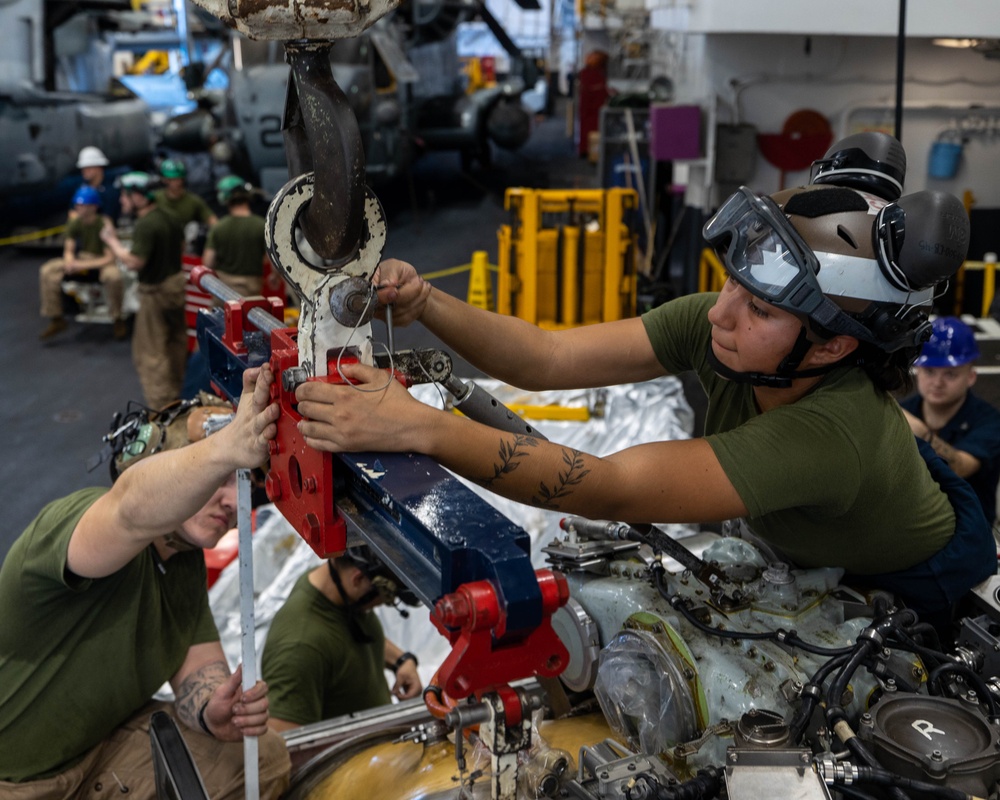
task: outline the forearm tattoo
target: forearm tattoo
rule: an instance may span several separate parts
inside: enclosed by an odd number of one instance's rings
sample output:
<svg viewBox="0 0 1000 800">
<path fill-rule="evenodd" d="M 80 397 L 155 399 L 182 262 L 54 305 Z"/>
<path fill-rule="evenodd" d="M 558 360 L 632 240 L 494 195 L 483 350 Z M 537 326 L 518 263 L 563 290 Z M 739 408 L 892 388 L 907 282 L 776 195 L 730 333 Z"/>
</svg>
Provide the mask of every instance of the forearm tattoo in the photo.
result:
<svg viewBox="0 0 1000 800">
<path fill-rule="evenodd" d="M 585 466 L 583 454 L 575 449 L 563 448 L 562 455 L 564 469 L 560 470 L 554 483 L 540 482 L 536 491 L 531 497 L 530 502 L 543 508 L 558 509 L 560 500 L 568 497 L 590 471 Z M 481 484 L 486 488 L 490 488 L 503 477 L 512 473 L 529 454 L 528 448 L 538 447 L 539 440 L 533 437 L 514 435 L 513 439 L 501 439 L 497 462 L 493 463 L 493 475 L 482 480 Z"/>
<path fill-rule="evenodd" d="M 527 448 L 537 447 L 539 440 L 533 437 L 515 434 L 512 442 L 506 439 L 501 440 L 498 455 L 499 459 L 493 466 L 494 476 L 482 480 L 481 484 L 486 488 L 491 488 L 496 481 L 514 471 L 520 465 L 520 460 L 527 456 Z"/>
<path fill-rule="evenodd" d="M 581 483 L 590 470 L 585 468 L 585 463 L 581 451 L 563 448 L 562 457 L 565 468 L 559 472 L 557 480 L 552 486 L 548 486 L 545 482 L 541 482 L 537 493 L 531 497 L 531 502 L 545 508 L 555 510 L 559 508 L 558 501 L 572 494 L 573 488 Z"/>
<path fill-rule="evenodd" d="M 198 715 L 201 709 L 212 695 L 217 687 L 228 679 L 230 674 L 226 664 L 220 660 L 207 664 L 184 679 L 176 694 L 175 703 L 175 709 L 178 717 L 189 727 L 195 730 L 201 730 L 198 720 Z"/>
</svg>

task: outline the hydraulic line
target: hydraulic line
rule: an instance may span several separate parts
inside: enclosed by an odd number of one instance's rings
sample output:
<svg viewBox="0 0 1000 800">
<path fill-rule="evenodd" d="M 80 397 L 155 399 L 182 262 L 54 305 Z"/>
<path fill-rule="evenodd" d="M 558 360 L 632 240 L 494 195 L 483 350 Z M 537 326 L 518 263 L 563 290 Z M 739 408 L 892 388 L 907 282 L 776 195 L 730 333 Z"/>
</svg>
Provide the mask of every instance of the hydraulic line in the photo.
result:
<svg viewBox="0 0 1000 800">
<path fill-rule="evenodd" d="M 827 721 L 829 726 L 859 760 L 869 767 L 880 768 L 878 762 L 848 724 L 846 714 L 840 703 L 840 699 L 844 694 L 851 678 L 858 668 L 882 648 L 885 638 L 891 633 L 917 621 L 913 611 L 905 610 L 882 617 L 866 628 L 860 633 L 853 652 L 843 666 L 838 671 L 827 692 Z M 896 800 L 904 800 L 908 797 L 896 782 L 888 784 L 888 794 Z"/>
<path fill-rule="evenodd" d="M 646 776 L 639 777 L 625 792 L 625 800 L 647 800 L 651 797 L 655 800 L 709 800 L 718 796 L 722 785 L 722 771 L 714 766 L 698 770 L 695 778 L 679 784 L 664 786 Z"/>
<path fill-rule="evenodd" d="M 829 725 L 857 759 L 870 769 L 882 769 L 875 758 L 850 727 L 842 710 L 838 708 L 838 719 Z M 887 792 L 895 800 L 909 800 L 909 796 L 903 790 L 898 783 L 889 782 Z M 860 769 L 865 767 L 856 767 Z"/>
<path fill-rule="evenodd" d="M 802 649 L 813 654 L 834 657 L 853 653 L 854 647 L 836 648 L 825 648 L 805 642 L 792 631 L 741 632 L 714 628 L 701 622 L 686 606 L 683 598 L 679 595 L 670 593 L 665 582 L 665 571 L 661 565 L 654 565 L 653 572 L 655 585 L 660 595 L 692 625 L 700 631 L 719 638 L 737 640 L 774 641 Z"/>
<path fill-rule="evenodd" d="M 888 642 L 893 648 L 913 653 L 920 657 L 926 667 L 930 672 L 934 667 L 944 663 L 953 663 L 953 658 L 944 653 L 920 645 L 901 631 L 897 631 L 889 638 Z"/>
<path fill-rule="evenodd" d="M 904 777 L 879 767 L 861 766 L 854 766 L 850 778 L 854 783 L 865 783 L 878 786 L 902 788 L 948 800 L 978 800 L 976 796 L 968 794 L 960 790 L 923 781 Z M 839 792 L 841 782 L 846 779 L 838 773 L 831 777 Z"/>
<path fill-rule="evenodd" d="M 940 651 L 942 646 L 939 634 L 936 628 L 929 623 L 919 623 L 904 629 L 904 633 L 915 640 L 917 636 L 926 635 L 932 640 L 926 645 L 929 649 Z"/>
<path fill-rule="evenodd" d="M 996 700 L 981 677 L 966 665 L 955 662 L 941 664 L 933 669 L 928 678 L 928 686 L 929 690 L 943 674 L 953 673 L 961 676 L 971 684 L 982 702 L 988 706 L 988 719 L 994 723 L 1000 722 Z"/>
<path fill-rule="evenodd" d="M 873 796 L 861 791 L 853 786 L 841 785 L 837 785 L 836 791 L 847 798 L 852 798 L 855 800 L 877 800 Z"/>
<path fill-rule="evenodd" d="M 849 653 L 831 659 L 821 666 L 803 688 L 800 707 L 789 724 L 791 742 L 799 742 L 802 735 L 812 715 L 822 691 L 823 684 L 832 672 L 845 664 L 849 658 Z"/>
<path fill-rule="evenodd" d="M 866 628 L 859 635 L 850 659 L 838 673 L 827 692 L 828 716 L 839 709 L 839 700 L 843 695 L 854 672 L 867 660 L 881 649 L 886 637 L 891 632 L 905 626 L 905 620 L 917 621 L 912 611 L 904 610 L 884 617 Z"/>
</svg>

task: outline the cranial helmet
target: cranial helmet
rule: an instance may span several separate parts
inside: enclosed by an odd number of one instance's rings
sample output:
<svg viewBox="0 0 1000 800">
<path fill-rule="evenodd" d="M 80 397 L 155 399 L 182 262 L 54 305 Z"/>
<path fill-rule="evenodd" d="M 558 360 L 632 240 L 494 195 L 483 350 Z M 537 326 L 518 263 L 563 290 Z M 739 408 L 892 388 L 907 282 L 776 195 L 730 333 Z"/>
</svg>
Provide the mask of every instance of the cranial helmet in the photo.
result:
<svg viewBox="0 0 1000 800">
<path fill-rule="evenodd" d="M 153 198 L 155 190 L 159 188 L 160 183 L 157 177 L 145 172 L 129 172 L 117 179 L 116 186 L 120 189 L 145 195 L 149 199 Z"/>
<path fill-rule="evenodd" d="M 384 603 L 392 605 L 398 600 L 408 605 L 414 606 L 419 604 L 417 597 L 373 551 L 367 544 L 358 544 L 350 547 L 344 552 L 343 557 L 349 560 L 369 578 Z"/>
<path fill-rule="evenodd" d="M 184 163 L 178 159 L 166 159 L 160 164 L 159 171 L 161 176 L 166 179 L 185 178 L 187 173 L 186 167 Z"/>
<path fill-rule="evenodd" d="M 126 469 L 154 454 L 182 447 L 199 440 L 222 427 L 232 419 L 234 410 L 230 403 L 206 392 L 202 392 L 192 400 L 177 401 L 156 412 L 130 403 L 124 414 L 115 414 L 110 433 L 105 436 L 107 456 L 111 458 L 111 475 L 113 481 Z"/>
<path fill-rule="evenodd" d="M 81 149 L 79 153 L 76 165 L 77 169 L 82 169 L 90 167 L 105 167 L 109 165 L 109 160 L 101 150 L 95 146 L 86 146 Z"/>
<path fill-rule="evenodd" d="M 94 188 L 88 185 L 84 185 L 77 189 L 72 199 L 72 205 L 86 205 L 101 206 L 101 197 L 99 192 Z"/>
<path fill-rule="evenodd" d="M 932 324 L 932 331 L 929 339 L 924 343 L 921 353 L 913 365 L 920 367 L 937 368 L 957 367 L 973 362 L 981 356 L 973 330 L 957 317 L 949 316 L 935 319 Z"/>
<path fill-rule="evenodd" d="M 896 138 L 882 132 L 870 131 L 849 136 L 834 143 L 824 156 L 813 163 L 811 184 L 832 184 L 866 191 L 887 200 L 895 200 L 901 196 L 906 169 L 906 156 L 902 146 Z"/>
<path fill-rule="evenodd" d="M 969 234 L 969 220 L 958 198 L 941 192 L 922 191 L 887 204 L 872 195 L 841 186 L 816 184 L 762 197 L 743 187 L 731 196 L 704 226 L 705 239 L 721 253 L 729 276 L 767 303 L 807 319 L 811 333 L 827 339 L 837 335 L 849 335 L 886 353 L 921 344 L 931 333 L 927 319 L 937 283 L 953 276 L 966 256 Z M 795 371 L 809 347 L 805 326 L 798 342 L 779 367 L 777 375 L 745 379 L 763 385 L 788 386 L 791 378 L 820 373 Z"/>
<path fill-rule="evenodd" d="M 217 198 L 221 205 L 227 205 L 230 200 L 236 192 L 241 191 L 248 194 L 251 190 L 252 186 L 239 176 L 233 175 L 229 175 L 220 179 L 216 184 Z"/>
</svg>

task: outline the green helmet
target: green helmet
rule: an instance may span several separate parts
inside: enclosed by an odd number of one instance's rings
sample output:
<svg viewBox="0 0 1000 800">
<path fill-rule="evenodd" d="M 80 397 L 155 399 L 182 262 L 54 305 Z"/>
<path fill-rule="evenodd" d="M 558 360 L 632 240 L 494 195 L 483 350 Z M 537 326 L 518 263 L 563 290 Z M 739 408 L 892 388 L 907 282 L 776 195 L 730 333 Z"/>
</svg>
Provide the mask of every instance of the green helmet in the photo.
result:
<svg viewBox="0 0 1000 800">
<path fill-rule="evenodd" d="M 249 194 L 252 188 L 250 184 L 240 177 L 236 175 L 229 175 L 220 179 L 216 185 L 218 203 L 226 206 L 234 194 L 239 191 Z"/>
<path fill-rule="evenodd" d="M 162 177 L 169 179 L 182 178 L 186 178 L 186 167 L 183 162 L 178 159 L 166 159 L 160 165 L 159 170 Z"/>
<path fill-rule="evenodd" d="M 122 190 L 144 194 L 147 198 L 152 199 L 155 191 L 159 186 L 159 181 L 157 177 L 148 173 L 136 171 L 127 173 L 119 177 L 116 182 L 116 186 Z"/>
</svg>

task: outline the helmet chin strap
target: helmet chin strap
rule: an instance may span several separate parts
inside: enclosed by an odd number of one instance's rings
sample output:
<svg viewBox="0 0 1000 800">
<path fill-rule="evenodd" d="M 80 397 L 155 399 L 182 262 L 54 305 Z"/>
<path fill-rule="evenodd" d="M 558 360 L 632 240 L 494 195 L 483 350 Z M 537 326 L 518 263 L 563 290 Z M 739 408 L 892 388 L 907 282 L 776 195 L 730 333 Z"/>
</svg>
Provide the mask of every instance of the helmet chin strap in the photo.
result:
<svg viewBox="0 0 1000 800">
<path fill-rule="evenodd" d="M 770 388 L 790 388 L 794 379 L 822 375 L 842 365 L 842 360 L 825 366 L 796 371 L 796 367 L 800 364 L 812 343 L 808 340 L 807 329 L 803 326 L 790 352 L 781 360 L 775 373 L 747 372 L 738 372 L 724 365 L 714 353 L 711 342 L 708 343 L 707 360 L 714 371 L 723 378 L 735 382 Z"/>
<path fill-rule="evenodd" d="M 364 644 L 372 643 L 373 639 L 362 630 L 358 618 L 358 614 L 364 611 L 364 607 L 380 596 L 377 587 L 373 586 L 361 597 L 351 603 L 345 590 L 338 571 L 332 560 L 328 559 L 328 567 L 330 576 L 340 595 L 344 607 L 348 614 L 348 626 L 352 635 L 356 642 Z"/>
</svg>

